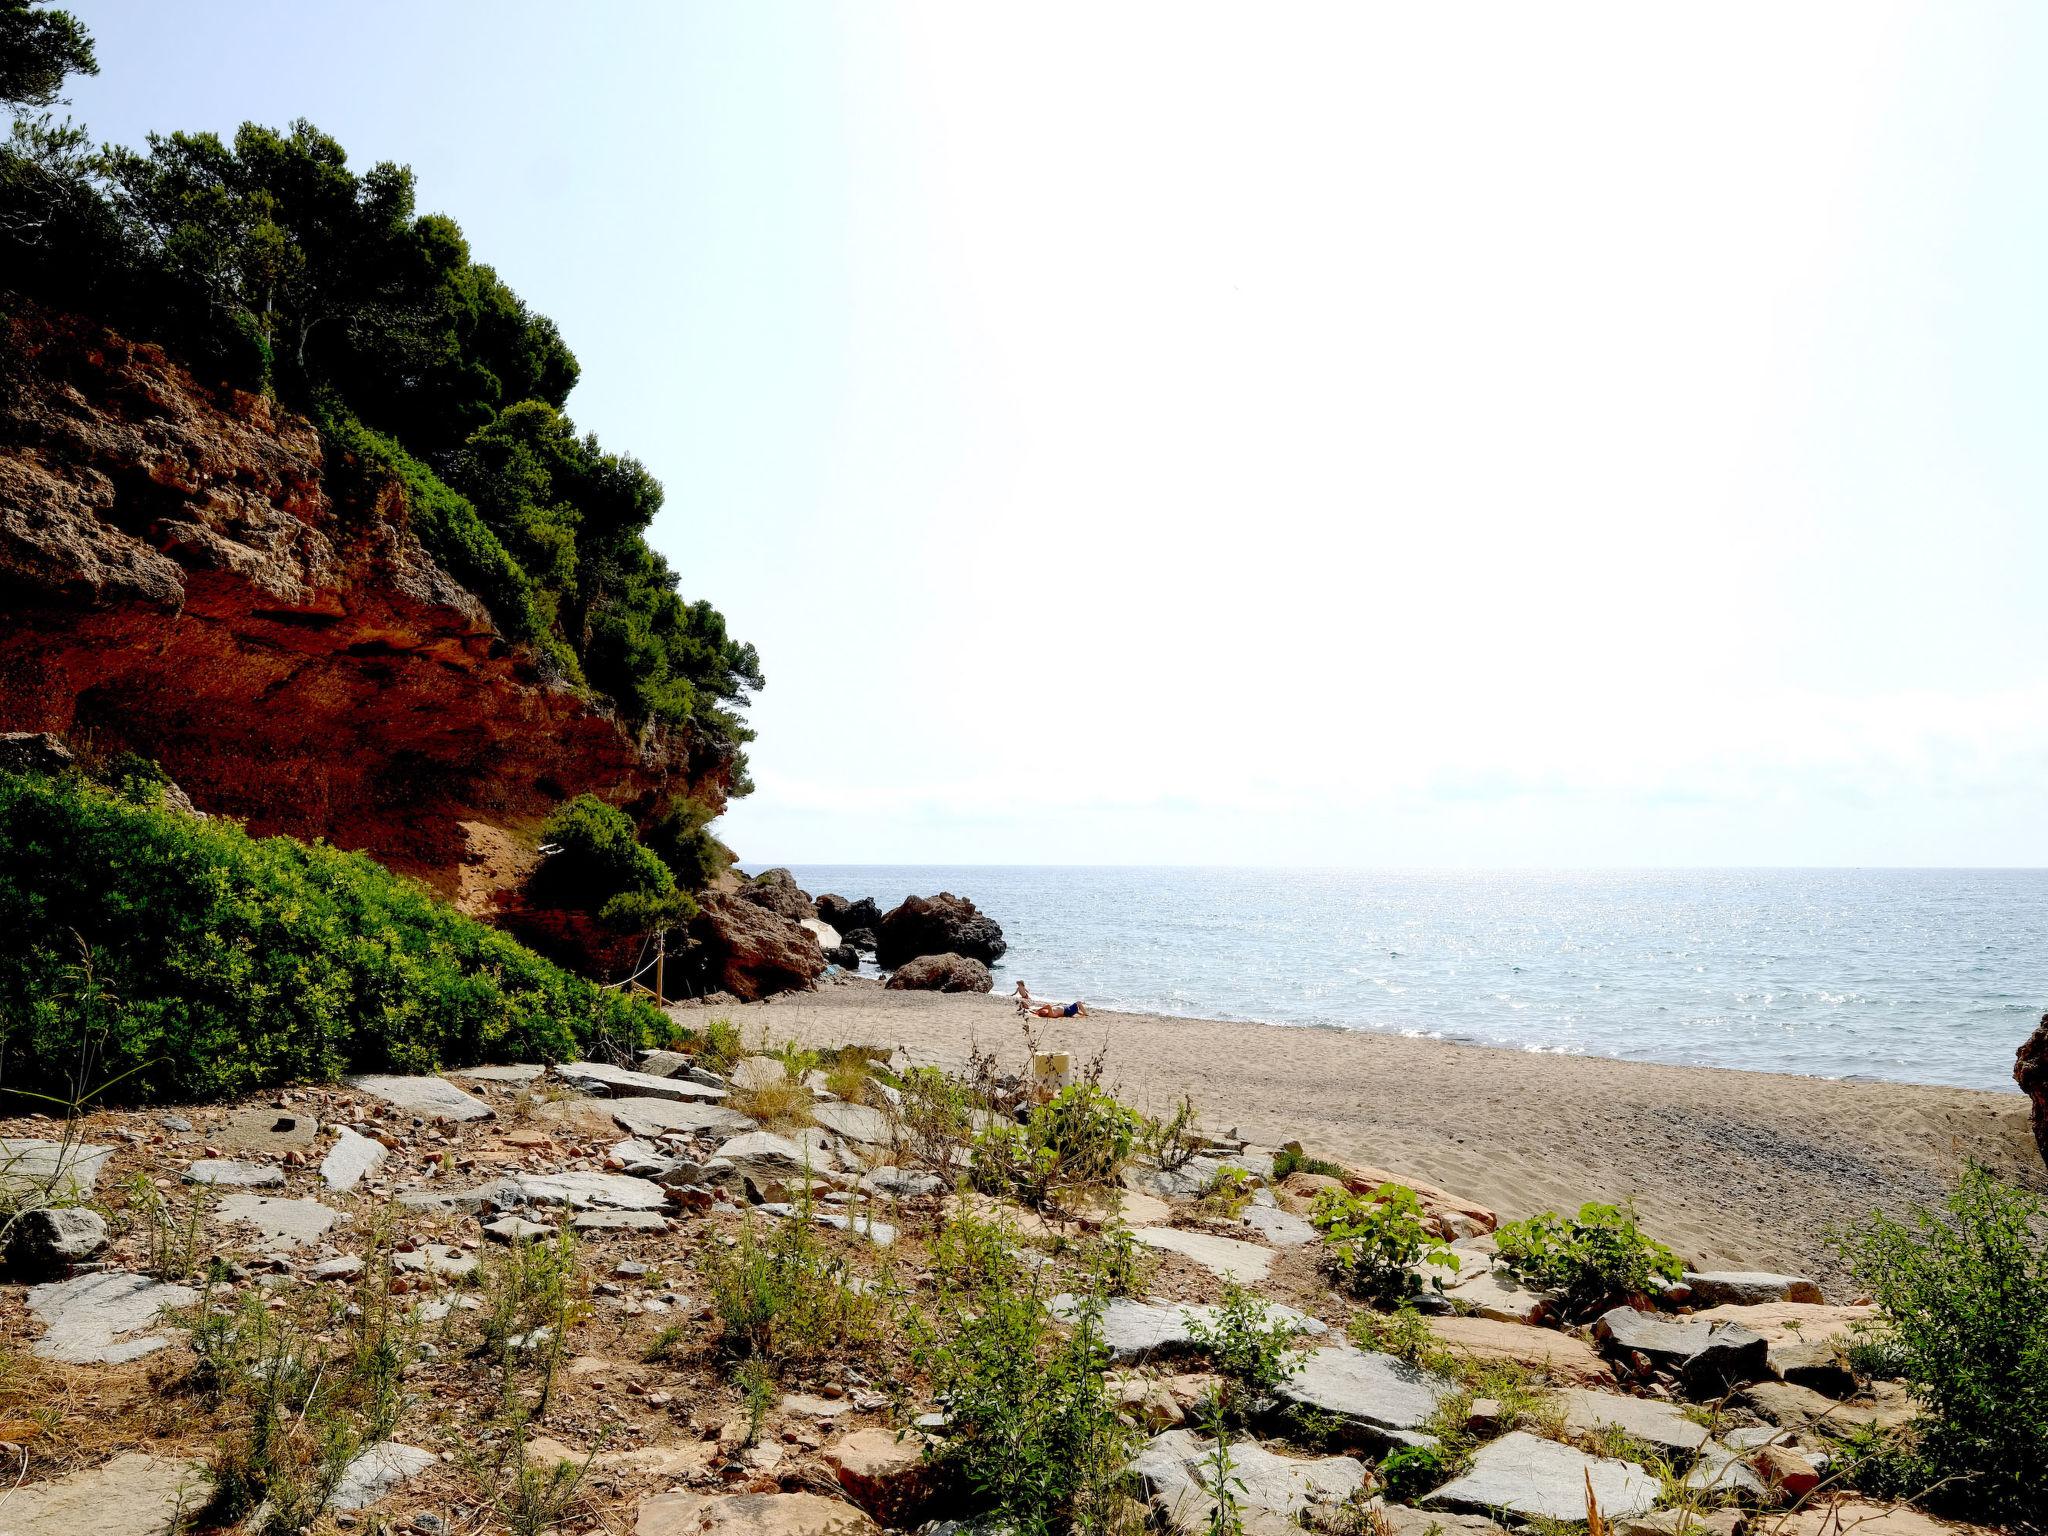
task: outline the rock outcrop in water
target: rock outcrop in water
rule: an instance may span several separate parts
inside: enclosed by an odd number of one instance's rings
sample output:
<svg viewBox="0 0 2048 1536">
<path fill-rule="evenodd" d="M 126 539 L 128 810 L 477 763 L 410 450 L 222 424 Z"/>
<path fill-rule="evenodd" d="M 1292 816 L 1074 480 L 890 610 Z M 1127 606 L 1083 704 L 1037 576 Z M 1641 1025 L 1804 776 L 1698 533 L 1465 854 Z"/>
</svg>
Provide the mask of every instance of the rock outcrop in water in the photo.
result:
<svg viewBox="0 0 2048 1536">
<path fill-rule="evenodd" d="M 879 965 L 891 970 L 918 956 L 955 954 L 993 965 L 1008 949 L 1000 926 L 978 910 L 971 900 L 944 891 L 935 897 L 911 896 L 884 916 L 877 932 Z"/>
</svg>

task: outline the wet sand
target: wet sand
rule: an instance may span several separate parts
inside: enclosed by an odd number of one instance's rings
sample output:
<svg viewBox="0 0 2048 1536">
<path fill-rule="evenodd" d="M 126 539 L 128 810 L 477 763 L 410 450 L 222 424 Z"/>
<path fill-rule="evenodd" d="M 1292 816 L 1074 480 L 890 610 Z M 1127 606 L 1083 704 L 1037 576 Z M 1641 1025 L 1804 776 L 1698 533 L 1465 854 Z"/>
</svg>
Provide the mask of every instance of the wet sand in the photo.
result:
<svg viewBox="0 0 2048 1536">
<path fill-rule="evenodd" d="M 1966 1156 L 2041 1188 L 2048 1180 L 2027 1128 L 2025 1099 L 2010 1094 L 1534 1054 L 1375 1033 L 1097 1012 L 1084 1021 L 1035 1020 L 1043 1046 L 1086 1057 L 1107 1048 L 1107 1076 L 1131 1103 L 1157 1112 L 1188 1092 L 1209 1124 L 1269 1146 L 1298 1139 L 1312 1152 L 1437 1183 L 1491 1206 L 1505 1219 L 1633 1195 L 1646 1227 L 1691 1261 L 1710 1267 L 1786 1268 L 1840 1285 L 1842 1274 L 1828 1231 L 1879 1206 L 1898 1214 L 1940 1198 Z M 1002 998 L 890 991 L 858 979 L 727 1010 L 749 1041 L 900 1046 L 921 1057 L 957 1063 L 974 1044 L 1021 1063 L 1022 1021 Z"/>
</svg>

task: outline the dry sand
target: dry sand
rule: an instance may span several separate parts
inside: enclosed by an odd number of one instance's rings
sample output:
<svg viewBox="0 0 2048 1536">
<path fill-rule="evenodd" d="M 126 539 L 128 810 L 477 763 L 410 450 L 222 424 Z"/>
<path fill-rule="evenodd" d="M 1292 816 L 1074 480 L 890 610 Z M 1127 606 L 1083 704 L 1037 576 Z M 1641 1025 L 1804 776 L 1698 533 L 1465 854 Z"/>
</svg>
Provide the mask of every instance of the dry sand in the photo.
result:
<svg viewBox="0 0 2048 1536">
<path fill-rule="evenodd" d="M 1647 1228 L 1692 1261 L 1715 1268 L 1785 1268 L 1840 1282 L 1841 1268 L 1826 1234 L 1878 1205 L 1897 1213 L 1940 1198 L 1965 1156 L 2040 1188 L 2044 1182 L 2021 1095 L 1533 1054 L 1365 1032 L 1095 1012 L 1088 1020 L 1036 1021 L 1044 1046 L 1086 1057 L 1106 1046 L 1108 1075 L 1131 1102 L 1156 1111 L 1188 1092 L 1213 1128 L 1234 1128 L 1261 1145 L 1298 1139 L 1312 1152 L 1435 1182 L 1493 1207 L 1505 1219 L 1633 1195 Z M 1020 1062 L 1024 1043 L 1013 1005 L 995 996 L 889 992 L 873 981 L 851 979 L 729 1011 L 748 1041 L 901 1046 L 918 1055 L 957 1062 L 974 1043 Z"/>
</svg>

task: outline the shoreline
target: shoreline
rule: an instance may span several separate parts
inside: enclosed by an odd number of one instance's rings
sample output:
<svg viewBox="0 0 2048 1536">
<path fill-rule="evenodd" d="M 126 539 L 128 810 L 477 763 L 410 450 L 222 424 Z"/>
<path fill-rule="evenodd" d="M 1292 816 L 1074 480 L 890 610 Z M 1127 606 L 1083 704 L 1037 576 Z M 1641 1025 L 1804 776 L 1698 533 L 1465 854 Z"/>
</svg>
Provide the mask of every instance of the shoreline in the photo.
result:
<svg viewBox="0 0 2048 1536">
<path fill-rule="evenodd" d="M 1841 1288 L 1843 1270 L 1826 1233 L 1880 1206 L 1895 1215 L 1940 1199 L 1967 1157 L 2039 1189 L 2048 1183 L 2027 1124 L 2028 1100 L 2018 1093 L 1548 1053 L 1330 1025 L 1275 1024 L 1100 1010 L 1081 1020 L 1033 1020 L 1042 1048 L 1069 1051 L 1079 1062 L 1106 1048 L 1106 1078 L 1140 1109 L 1159 1113 L 1186 1091 L 1212 1128 L 1235 1128 L 1262 1145 L 1299 1139 L 1310 1151 L 1438 1184 L 1495 1208 L 1503 1220 L 1633 1196 L 1646 1229 L 1704 1267 L 1790 1269 Z M 870 978 L 840 978 L 809 992 L 724 1008 L 747 1039 L 899 1047 L 934 1060 L 958 1063 L 976 1043 L 1012 1063 L 1022 1060 L 1024 1022 L 1002 996 L 889 991 Z"/>
</svg>

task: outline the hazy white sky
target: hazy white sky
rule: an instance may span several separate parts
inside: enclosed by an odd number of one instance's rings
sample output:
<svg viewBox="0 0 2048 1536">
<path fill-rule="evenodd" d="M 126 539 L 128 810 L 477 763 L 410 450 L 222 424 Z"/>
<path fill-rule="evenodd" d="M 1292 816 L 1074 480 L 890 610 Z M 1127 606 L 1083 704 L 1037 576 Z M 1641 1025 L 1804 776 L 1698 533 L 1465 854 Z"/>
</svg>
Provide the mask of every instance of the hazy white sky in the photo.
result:
<svg viewBox="0 0 2048 1536">
<path fill-rule="evenodd" d="M 308 115 L 365 161 L 398 157 L 532 304 L 558 319 L 585 366 L 572 414 L 661 475 L 670 499 L 654 539 L 764 654 L 755 797 L 729 814 L 725 834 L 750 860 L 1462 864 L 2048 863 L 2048 469 L 2041 426 L 2048 387 L 2048 10 L 2035 5 L 1369 6 L 299 4 L 68 0 L 98 34 L 104 74 L 74 90 L 75 112 L 106 137 Z"/>
</svg>

